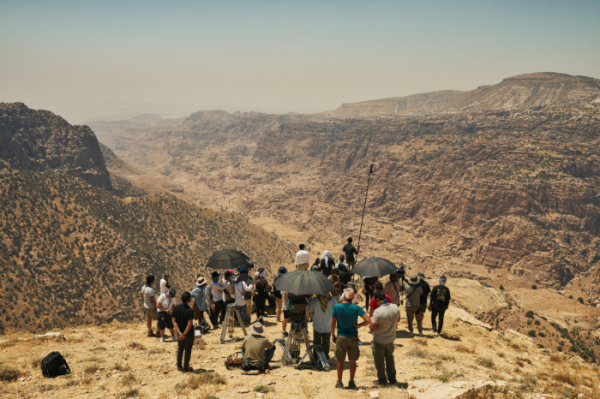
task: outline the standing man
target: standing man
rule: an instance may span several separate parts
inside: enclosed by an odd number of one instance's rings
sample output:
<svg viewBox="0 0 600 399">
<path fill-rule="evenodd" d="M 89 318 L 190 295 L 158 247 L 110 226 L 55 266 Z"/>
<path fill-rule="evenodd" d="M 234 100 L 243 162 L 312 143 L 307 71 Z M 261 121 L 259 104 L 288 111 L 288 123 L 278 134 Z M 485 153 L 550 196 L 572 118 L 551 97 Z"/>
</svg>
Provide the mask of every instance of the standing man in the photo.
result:
<svg viewBox="0 0 600 399">
<path fill-rule="evenodd" d="M 356 385 L 354 381 L 356 370 L 356 363 L 360 355 L 359 347 L 358 328 L 370 324 L 370 318 L 361 307 L 352 303 L 355 294 L 353 289 L 346 289 L 343 294 L 342 298 L 343 302 L 337 305 L 333 308 L 331 324 L 332 341 L 336 344 L 337 374 L 337 381 L 336 388 L 343 388 L 342 378 L 344 369 L 344 364 L 347 353 L 350 366 L 350 379 L 347 387 L 351 389 L 356 389 Z M 363 320 L 362 324 L 357 324 L 359 315 Z M 336 338 L 336 326 L 338 335 Z"/>
<path fill-rule="evenodd" d="M 297 270 L 307 270 L 310 261 L 309 254 L 305 249 L 305 245 L 304 244 L 300 244 L 299 246 L 299 250 L 296 255 L 296 260 L 295 262 Z"/>
<path fill-rule="evenodd" d="M 396 305 L 400 305 L 400 294 L 401 286 L 399 281 L 398 274 L 392 274 L 389 281 L 385 284 L 384 289 L 384 293 L 390 297 L 391 303 Z"/>
<path fill-rule="evenodd" d="M 419 284 L 423 291 L 420 297 L 420 313 L 419 315 L 422 321 L 427 309 L 427 299 L 431 291 L 430 285 L 428 283 L 425 279 L 425 272 L 419 272 L 417 273 L 421 280 Z"/>
<path fill-rule="evenodd" d="M 394 304 L 390 304 L 385 298 L 383 291 L 376 291 L 374 294 L 375 303 L 379 305 L 373 314 L 373 318 L 370 325 L 370 329 L 373 334 L 373 340 L 371 345 L 375 366 L 377 371 L 378 381 L 380 385 L 392 384 L 396 384 L 396 373 L 393 354 L 394 350 L 394 341 L 396 338 L 396 333 L 397 325 L 400 320 L 400 312 L 398 306 Z"/>
<path fill-rule="evenodd" d="M 144 306 L 147 324 L 148 333 L 147 334 L 148 337 L 154 337 L 155 335 L 152 330 L 152 320 L 158 320 L 158 317 L 156 308 L 155 291 L 151 288 L 156 278 L 152 275 L 148 275 L 146 278 L 146 284 L 142 288 L 140 294 L 141 297 L 144 301 Z"/>
<path fill-rule="evenodd" d="M 163 277 L 160 281 L 160 291 L 161 295 L 166 293 L 171 287 L 170 287 L 168 279 L 170 277 L 168 273 L 164 273 L 163 276 Z"/>
<path fill-rule="evenodd" d="M 340 273 L 343 272 L 348 272 L 348 264 L 343 261 L 345 261 L 345 257 L 344 255 L 340 255 L 339 258 L 339 262 L 335 265 L 335 269 L 337 269 Z"/>
<path fill-rule="evenodd" d="M 232 270 L 227 270 L 224 274 L 224 278 L 222 284 L 225 288 L 223 292 L 223 299 L 226 305 L 235 303 L 235 293 L 234 280 L 233 278 L 234 274 Z"/>
<path fill-rule="evenodd" d="M 173 312 L 173 322 L 178 338 L 177 363 L 177 370 L 184 372 L 194 371 L 189 365 L 195 334 L 193 327 L 194 313 L 189 304 L 192 298 L 190 292 L 184 292 L 181 297 L 181 304 L 176 306 Z"/>
<path fill-rule="evenodd" d="M 342 283 L 339 277 L 339 273 L 338 269 L 334 269 L 328 279 L 334 286 L 336 290 L 331 292 L 331 295 L 335 298 L 337 303 L 341 302 L 341 298 L 340 295 L 342 291 Z"/>
<path fill-rule="evenodd" d="M 449 288 L 445 286 L 447 277 L 443 276 L 439 280 L 439 285 L 434 287 L 431 293 L 430 308 L 432 313 L 431 317 L 432 323 L 432 329 L 434 333 L 439 335 L 441 333 L 443 325 L 445 312 L 448 308 L 451 297 Z M 439 314 L 439 325 L 436 325 L 436 318 Z"/>
<path fill-rule="evenodd" d="M 175 289 L 171 289 L 168 291 L 160 295 L 157 302 L 158 313 L 158 317 L 157 328 L 159 330 L 161 338 L 161 342 L 165 342 L 165 328 L 169 328 L 171 335 L 173 341 L 178 341 L 174 332 L 174 326 L 172 322 L 173 314 L 173 310 L 175 306 L 175 302 L 174 301 L 176 292 Z"/>
<path fill-rule="evenodd" d="M 212 295 L 209 287 L 208 287 L 204 277 L 198 276 L 196 283 L 196 287 L 192 290 L 190 295 L 194 298 L 197 307 L 199 311 L 199 320 L 204 320 L 204 312 L 208 311 L 211 304 Z M 209 319 L 213 319 L 209 315 Z"/>
<path fill-rule="evenodd" d="M 353 238 L 349 237 L 347 240 L 348 242 L 343 248 L 343 252 L 345 253 L 345 257 L 350 270 L 354 268 L 356 264 L 356 260 L 355 255 L 358 255 L 358 252 L 360 250 L 360 246 L 358 246 L 358 250 L 352 245 Z"/>
<path fill-rule="evenodd" d="M 254 286 L 249 280 L 247 272 L 244 268 L 239 268 L 239 275 L 235 282 L 235 303 L 241 316 L 244 323 L 248 323 L 247 311 L 247 307 L 248 301 L 251 297 Z"/>
<path fill-rule="evenodd" d="M 211 286 L 213 301 L 211 316 L 211 321 L 214 329 L 218 329 L 218 324 L 222 324 L 224 320 L 226 308 L 224 300 L 223 295 L 225 288 L 219 281 L 220 274 L 215 270 L 211 275 L 212 281 Z"/>
<path fill-rule="evenodd" d="M 327 359 L 329 359 L 331 334 L 331 322 L 333 309 L 337 302 L 330 294 L 325 295 L 319 295 L 316 297 L 311 299 L 307 307 L 307 311 L 312 314 L 313 322 L 313 344 L 322 346 Z M 315 358 L 318 358 L 316 352 L 315 350 Z"/>
<path fill-rule="evenodd" d="M 420 281 L 420 277 L 418 275 L 414 275 L 409 278 L 408 283 L 403 286 L 406 293 L 406 308 L 408 327 L 410 335 L 413 336 L 413 319 L 416 319 L 418 331 L 420 336 L 423 336 L 422 329 L 422 320 L 418 314 L 420 311 L 420 297 L 422 293 L 422 288 L 418 285 Z"/>
<path fill-rule="evenodd" d="M 263 277 L 260 272 L 256 271 L 255 274 L 255 281 L 256 293 L 255 297 L 257 322 L 261 317 L 266 315 L 265 307 L 265 303 L 267 298 L 268 291 L 268 285 L 267 281 Z"/>
<path fill-rule="evenodd" d="M 281 322 L 282 309 L 282 295 L 281 291 L 277 290 L 275 287 L 275 282 L 283 275 L 287 273 L 287 269 L 283 266 L 281 266 L 278 270 L 278 277 L 274 279 L 273 286 L 273 294 L 275 298 L 277 308 L 276 312 L 277 322 Z"/>
<path fill-rule="evenodd" d="M 323 252 L 323 257 L 321 258 L 320 265 L 320 269 L 321 273 L 328 277 L 330 276 L 335 266 L 335 262 L 332 257 L 331 259 L 328 249 Z"/>
</svg>

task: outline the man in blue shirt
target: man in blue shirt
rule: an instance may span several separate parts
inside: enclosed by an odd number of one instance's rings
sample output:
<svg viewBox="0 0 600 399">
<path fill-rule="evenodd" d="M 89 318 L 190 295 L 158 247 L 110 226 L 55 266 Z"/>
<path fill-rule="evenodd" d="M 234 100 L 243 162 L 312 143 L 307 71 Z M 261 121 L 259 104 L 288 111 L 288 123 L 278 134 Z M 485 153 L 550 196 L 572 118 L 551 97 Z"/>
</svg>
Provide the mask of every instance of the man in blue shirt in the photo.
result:
<svg viewBox="0 0 600 399">
<path fill-rule="evenodd" d="M 356 387 L 354 380 L 356 369 L 356 363 L 359 357 L 359 349 L 358 328 L 365 326 L 370 324 L 370 318 L 360 306 L 352 304 L 354 296 L 354 290 L 350 289 L 346 289 L 343 294 L 342 298 L 343 302 L 337 305 L 333 308 L 331 325 L 332 340 L 336 345 L 337 372 L 338 380 L 335 388 L 343 388 L 342 378 L 344 369 L 344 364 L 347 353 L 350 367 L 350 380 L 347 387 L 354 390 Z M 362 324 L 357 324 L 359 315 L 363 320 Z M 337 329 L 338 338 L 336 336 L 336 325 Z"/>
</svg>

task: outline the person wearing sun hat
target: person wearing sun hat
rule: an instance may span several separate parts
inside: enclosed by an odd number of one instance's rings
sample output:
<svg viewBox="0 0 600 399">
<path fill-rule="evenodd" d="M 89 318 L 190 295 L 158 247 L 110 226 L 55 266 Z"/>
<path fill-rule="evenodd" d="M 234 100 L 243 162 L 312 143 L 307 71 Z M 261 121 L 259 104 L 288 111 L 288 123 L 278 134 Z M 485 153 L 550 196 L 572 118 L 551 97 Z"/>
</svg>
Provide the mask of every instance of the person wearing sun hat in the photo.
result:
<svg viewBox="0 0 600 399">
<path fill-rule="evenodd" d="M 419 285 L 423 290 L 423 291 L 420 297 L 420 309 L 419 316 L 423 321 L 427 308 L 427 299 L 431 291 L 431 288 L 428 282 L 426 281 L 424 272 L 421 271 L 416 274 L 421 278 Z"/>
<path fill-rule="evenodd" d="M 275 346 L 268 338 L 264 337 L 265 329 L 261 322 L 258 321 L 250 325 L 249 329 L 249 333 L 243 340 L 241 347 L 244 362 L 249 364 L 253 368 L 260 369 L 264 369 L 268 368 L 270 362 L 273 357 L 275 350 Z"/>
<path fill-rule="evenodd" d="M 199 313 L 199 318 L 194 317 L 201 320 L 204 319 L 204 312 L 208 311 L 211 304 L 211 291 L 207 284 L 206 280 L 203 276 L 198 276 L 196 282 L 196 286 L 190 293 L 195 303 Z"/>
<path fill-rule="evenodd" d="M 406 308 L 408 327 L 410 335 L 413 336 L 413 319 L 416 319 L 418 331 L 420 336 L 423 336 L 422 320 L 418 314 L 420 310 L 420 297 L 422 294 L 423 290 L 421 286 L 419 286 L 421 279 L 416 273 L 408 279 L 408 284 L 404 284 L 404 289 L 406 293 Z"/>
</svg>

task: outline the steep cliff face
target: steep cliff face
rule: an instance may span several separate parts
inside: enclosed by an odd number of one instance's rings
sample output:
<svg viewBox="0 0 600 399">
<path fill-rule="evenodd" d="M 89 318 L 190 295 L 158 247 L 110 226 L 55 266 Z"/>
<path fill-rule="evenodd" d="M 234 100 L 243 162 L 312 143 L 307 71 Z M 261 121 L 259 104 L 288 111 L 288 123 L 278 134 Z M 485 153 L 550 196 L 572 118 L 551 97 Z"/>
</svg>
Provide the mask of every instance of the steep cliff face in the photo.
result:
<svg viewBox="0 0 600 399">
<path fill-rule="evenodd" d="M 62 118 L 50 112 L 33 110 L 21 103 L 0 103 L 0 158 L 6 160 L 13 168 L 36 171 L 52 170 L 81 178 L 93 185 L 108 190 L 112 189 L 111 183 L 97 139 L 92 130 L 86 126 L 73 126 Z"/>
<path fill-rule="evenodd" d="M 441 91 L 396 98 L 391 98 L 346 104 L 335 110 L 323 113 L 324 116 L 339 118 L 351 118 L 381 116 L 421 116 L 430 114 L 499 110 L 513 110 L 540 107 L 572 107 L 592 106 L 600 104 L 600 80 L 589 77 L 554 73 L 533 73 L 507 78 L 498 84 L 494 85 L 481 86 L 474 90 L 466 92 L 456 91 Z"/>
</svg>

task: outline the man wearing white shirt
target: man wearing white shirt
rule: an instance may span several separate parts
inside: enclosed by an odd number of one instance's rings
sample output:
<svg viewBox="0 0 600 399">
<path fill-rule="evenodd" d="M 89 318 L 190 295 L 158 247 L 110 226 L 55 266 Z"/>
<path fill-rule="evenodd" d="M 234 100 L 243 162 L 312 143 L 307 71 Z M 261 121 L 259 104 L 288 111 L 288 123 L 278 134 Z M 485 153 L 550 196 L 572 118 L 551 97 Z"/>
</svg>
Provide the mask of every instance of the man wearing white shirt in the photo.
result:
<svg viewBox="0 0 600 399">
<path fill-rule="evenodd" d="M 246 312 L 248 300 L 244 298 L 244 293 L 251 293 L 254 287 L 252 283 L 249 280 L 248 275 L 246 270 L 240 267 L 239 271 L 239 275 L 235 283 L 235 297 L 236 295 L 235 303 L 238 310 L 244 322 L 247 323 L 248 321 Z"/>
<path fill-rule="evenodd" d="M 296 260 L 295 265 L 296 263 L 297 270 L 307 270 L 309 263 L 310 263 L 309 254 L 308 252 L 304 250 L 305 248 L 304 244 L 300 244 L 299 246 L 299 250 L 296 255 Z"/>
<path fill-rule="evenodd" d="M 214 329 L 218 329 L 218 324 L 222 324 L 224 320 L 226 308 L 223 298 L 224 287 L 219 281 L 220 274 L 215 270 L 211 275 L 212 280 L 211 284 L 212 294 L 213 300 L 212 311 L 210 315 L 212 325 Z"/>
<path fill-rule="evenodd" d="M 161 294 L 164 294 L 168 292 L 171 287 L 170 286 L 168 280 L 170 276 L 166 272 L 165 274 L 164 272 L 163 277 L 160 281 L 160 290 Z"/>
</svg>

